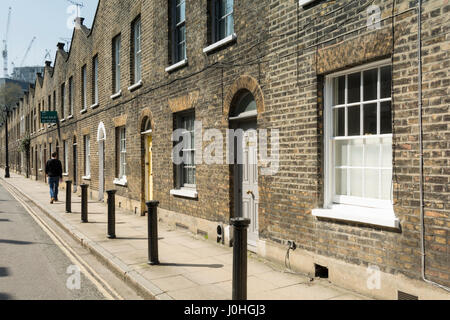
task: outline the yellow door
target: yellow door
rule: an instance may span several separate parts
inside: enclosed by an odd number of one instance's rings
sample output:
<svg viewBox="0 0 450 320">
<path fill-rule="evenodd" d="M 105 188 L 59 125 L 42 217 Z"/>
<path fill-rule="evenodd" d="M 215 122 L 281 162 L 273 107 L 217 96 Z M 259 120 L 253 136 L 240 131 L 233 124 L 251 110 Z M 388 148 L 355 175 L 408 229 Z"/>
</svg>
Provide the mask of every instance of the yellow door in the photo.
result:
<svg viewBox="0 0 450 320">
<path fill-rule="evenodd" d="M 148 151 L 147 157 L 148 165 L 147 163 L 148 169 L 148 180 L 147 192 L 148 190 L 147 199 L 149 200 L 153 200 L 153 183 L 152 164 L 152 136 L 150 135 L 148 136 L 147 137 L 147 153 Z"/>
</svg>

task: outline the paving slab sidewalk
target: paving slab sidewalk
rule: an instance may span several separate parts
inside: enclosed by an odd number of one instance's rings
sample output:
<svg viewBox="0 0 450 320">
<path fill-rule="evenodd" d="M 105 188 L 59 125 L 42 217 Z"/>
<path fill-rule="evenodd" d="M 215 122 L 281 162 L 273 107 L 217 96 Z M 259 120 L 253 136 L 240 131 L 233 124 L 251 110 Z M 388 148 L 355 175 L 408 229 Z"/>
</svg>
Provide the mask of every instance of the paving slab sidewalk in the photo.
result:
<svg viewBox="0 0 450 320">
<path fill-rule="evenodd" d="M 36 205 L 113 270 L 147 298 L 186 300 L 230 300 L 232 295 L 232 248 L 224 247 L 198 237 L 187 231 L 173 228 L 161 222 L 158 226 L 160 266 L 148 266 L 147 231 L 147 218 L 116 208 L 116 229 L 117 239 L 107 239 L 107 207 L 103 202 L 89 201 L 89 223 L 81 224 L 81 199 L 76 195 L 72 194 L 72 213 L 65 213 L 65 203 L 60 201 L 52 206 L 49 202 L 48 186 L 42 182 L 34 181 L 13 173 L 10 179 L 3 179 L 4 170 L 0 169 L 1 182 L 13 187 Z M 248 261 L 248 300 L 352 300 L 371 299 L 351 291 L 335 286 L 323 279 L 311 281 L 307 276 L 285 272 L 283 267 L 257 257 L 250 255 Z M 65 191 L 60 191 L 60 200 L 65 199 Z"/>
</svg>

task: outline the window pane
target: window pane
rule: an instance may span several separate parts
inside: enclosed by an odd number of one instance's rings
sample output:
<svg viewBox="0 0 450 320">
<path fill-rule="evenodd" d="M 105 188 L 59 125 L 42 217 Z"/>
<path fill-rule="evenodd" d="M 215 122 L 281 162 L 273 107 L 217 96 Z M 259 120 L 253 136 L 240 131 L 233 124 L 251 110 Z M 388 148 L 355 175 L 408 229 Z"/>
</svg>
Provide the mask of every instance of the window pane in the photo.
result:
<svg viewBox="0 0 450 320">
<path fill-rule="evenodd" d="M 367 198 L 371 198 L 375 199 L 379 198 L 378 193 L 379 195 L 379 170 L 366 169 L 365 172 L 365 179 L 364 184 L 365 188 L 365 192 L 364 196 Z"/>
<path fill-rule="evenodd" d="M 381 199 L 386 200 L 391 200 L 392 198 L 392 170 L 382 170 L 382 172 Z"/>
<path fill-rule="evenodd" d="M 372 134 L 376 135 L 377 133 L 377 104 L 371 104 L 367 105 L 364 105 L 364 135 L 372 135 Z"/>
<path fill-rule="evenodd" d="M 336 169 L 335 172 L 335 189 L 336 195 L 347 195 L 347 169 Z"/>
<path fill-rule="evenodd" d="M 384 168 L 392 168 L 392 163 L 393 159 L 392 154 L 392 138 L 385 138 L 383 139 L 382 140 L 382 145 L 381 150 L 382 154 L 381 161 L 381 166 Z"/>
<path fill-rule="evenodd" d="M 335 144 L 335 164 L 338 168 L 340 166 L 344 166 L 348 165 L 347 155 L 348 147 L 348 141 L 336 141 Z"/>
<path fill-rule="evenodd" d="M 357 136 L 361 135 L 360 128 L 361 119 L 360 118 L 360 106 L 355 106 L 353 107 L 348 107 L 348 136 Z"/>
<path fill-rule="evenodd" d="M 353 196 L 358 197 L 362 197 L 363 195 L 363 191 L 362 178 L 363 170 L 361 169 L 349 169 L 350 179 L 350 195 Z"/>
<path fill-rule="evenodd" d="M 334 79 L 333 90 L 333 106 L 337 105 L 341 105 L 345 103 L 345 75 Z"/>
<path fill-rule="evenodd" d="M 362 139 L 356 139 L 358 140 L 354 140 L 350 141 L 350 166 L 355 167 L 362 167 L 363 165 L 363 148 L 364 148 Z"/>
<path fill-rule="evenodd" d="M 381 120 L 380 127 L 380 134 L 388 134 L 392 133 L 392 117 L 391 102 L 389 101 L 387 102 L 382 102 L 380 108 L 380 122 Z"/>
<path fill-rule="evenodd" d="M 360 97 L 361 89 L 361 73 L 357 73 L 353 74 L 348 75 L 348 103 L 352 103 L 359 102 L 361 101 Z"/>
<path fill-rule="evenodd" d="M 364 101 L 369 101 L 377 99 L 377 87 L 378 69 L 372 69 L 374 70 L 365 71 L 364 74 Z"/>
<path fill-rule="evenodd" d="M 334 136 L 337 137 L 341 136 L 345 136 L 345 108 L 338 108 L 333 110 L 333 114 L 334 120 L 333 118 L 334 128 Z"/>
<path fill-rule="evenodd" d="M 380 140 L 378 139 L 369 139 L 366 141 L 365 148 L 365 156 L 364 154 L 365 162 L 364 160 L 365 167 L 379 167 L 380 163 L 380 144 L 379 146 Z"/>
<path fill-rule="evenodd" d="M 234 19 L 232 14 L 230 14 L 226 19 L 226 32 L 225 37 L 229 36 L 230 35 L 234 32 Z"/>
<path fill-rule="evenodd" d="M 387 98 L 391 97 L 391 81 L 392 79 L 391 66 L 388 66 L 381 68 L 381 98 Z"/>
<path fill-rule="evenodd" d="M 176 15 L 176 24 L 177 24 L 185 20 L 185 1 L 177 0 Z"/>
</svg>

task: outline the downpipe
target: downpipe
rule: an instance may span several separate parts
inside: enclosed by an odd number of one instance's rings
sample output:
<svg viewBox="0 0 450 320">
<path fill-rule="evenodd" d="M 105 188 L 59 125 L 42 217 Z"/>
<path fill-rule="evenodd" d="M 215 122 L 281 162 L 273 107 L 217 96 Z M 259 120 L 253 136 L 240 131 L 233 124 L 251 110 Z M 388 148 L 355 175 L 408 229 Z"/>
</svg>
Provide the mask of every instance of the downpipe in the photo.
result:
<svg viewBox="0 0 450 320">
<path fill-rule="evenodd" d="M 422 0 L 418 0 L 418 44 L 417 42 L 418 49 L 418 97 L 419 119 L 419 153 L 420 159 L 419 168 L 420 182 L 419 180 L 420 196 L 420 212 L 421 234 L 420 244 L 421 246 L 421 274 L 423 281 L 430 284 L 438 287 L 447 291 L 450 291 L 450 288 L 427 279 L 425 275 L 425 236 L 424 213 L 424 199 L 423 195 L 424 191 L 423 184 L 424 184 L 423 177 L 423 137 L 422 114 L 422 64 L 421 39 L 421 24 L 422 4 Z"/>
</svg>

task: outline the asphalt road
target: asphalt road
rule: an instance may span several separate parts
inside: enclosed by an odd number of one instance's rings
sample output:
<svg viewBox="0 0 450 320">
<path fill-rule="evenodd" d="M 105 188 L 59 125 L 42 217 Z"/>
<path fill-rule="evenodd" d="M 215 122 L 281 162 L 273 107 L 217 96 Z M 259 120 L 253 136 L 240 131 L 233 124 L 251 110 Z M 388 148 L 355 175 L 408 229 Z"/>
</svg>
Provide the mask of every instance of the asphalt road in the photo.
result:
<svg viewBox="0 0 450 320">
<path fill-rule="evenodd" d="M 70 267 L 74 264 L 41 228 L 30 215 L 0 184 L 0 300 L 35 300 L 39 299 L 46 300 L 102 300 L 106 299 L 93 283 L 81 273 L 78 283 L 76 268 Z M 69 279 L 69 286 L 80 284 L 80 289 L 69 289 L 67 285 Z"/>
</svg>

